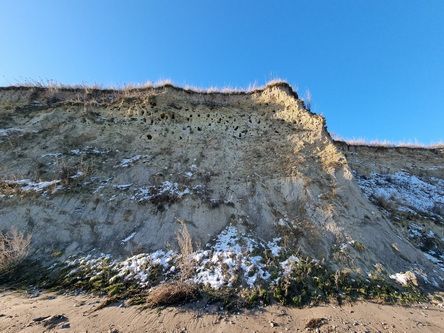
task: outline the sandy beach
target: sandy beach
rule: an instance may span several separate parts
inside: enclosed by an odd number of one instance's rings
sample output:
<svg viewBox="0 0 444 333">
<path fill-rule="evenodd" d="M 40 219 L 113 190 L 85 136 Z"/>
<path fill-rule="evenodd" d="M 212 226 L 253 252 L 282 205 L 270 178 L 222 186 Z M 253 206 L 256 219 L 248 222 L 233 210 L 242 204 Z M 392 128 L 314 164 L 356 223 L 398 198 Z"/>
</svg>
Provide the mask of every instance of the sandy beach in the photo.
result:
<svg viewBox="0 0 444 333">
<path fill-rule="evenodd" d="M 263 308 L 247 309 L 240 312 L 230 313 L 216 305 L 208 305 L 202 301 L 184 306 L 149 309 L 142 309 L 138 306 L 128 306 L 123 302 L 112 305 L 96 310 L 104 299 L 96 296 L 88 295 L 59 295 L 55 293 L 24 293 L 5 291 L 0 294 L 0 332 L 176 332 L 300 332 L 304 331 L 337 332 L 444 332 L 444 305 L 439 303 L 432 304 L 426 303 L 411 306 L 383 305 L 371 302 L 359 302 L 340 306 L 329 304 L 314 307 L 290 308 L 275 305 Z"/>
</svg>

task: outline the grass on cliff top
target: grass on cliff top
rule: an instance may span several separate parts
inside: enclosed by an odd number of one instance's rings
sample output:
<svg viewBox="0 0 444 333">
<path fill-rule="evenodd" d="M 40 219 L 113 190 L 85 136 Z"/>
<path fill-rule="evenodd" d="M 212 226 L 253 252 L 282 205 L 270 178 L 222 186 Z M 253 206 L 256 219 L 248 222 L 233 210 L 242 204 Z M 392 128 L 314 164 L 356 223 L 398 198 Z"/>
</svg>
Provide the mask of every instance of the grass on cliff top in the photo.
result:
<svg viewBox="0 0 444 333">
<path fill-rule="evenodd" d="M 444 148 L 444 142 L 440 141 L 436 142 L 437 143 L 425 144 L 421 143 L 416 140 L 404 142 L 404 141 L 395 142 L 387 140 L 368 140 L 364 138 L 344 138 L 340 136 L 335 133 L 330 133 L 334 141 L 343 142 L 349 145 L 356 146 L 384 147 L 389 148 L 397 147 L 406 148 L 414 148 L 437 149 Z"/>
<path fill-rule="evenodd" d="M 37 80 L 29 78 L 26 78 L 22 81 L 18 81 L 12 86 L 16 87 L 37 88 L 47 89 L 53 92 L 60 90 L 83 90 L 88 93 L 94 90 L 132 91 L 133 92 L 138 90 L 142 91 L 147 89 L 158 88 L 169 86 L 183 89 L 187 91 L 192 91 L 200 93 L 246 93 L 264 89 L 269 86 L 279 85 L 283 84 L 291 86 L 287 81 L 279 78 L 272 79 L 263 85 L 260 85 L 256 82 L 245 87 L 235 87 L 229 86 L 220 87 L 214 86 L 206 88 L 188 85 L 182 86 L 175 83 L 171 79 L 166 79 L 155 81 L 148 81 L 141 83 L 134 83 L 105 85 L 98 83 L 91 83 L 83 82 L 79 84 L 66 84 L 50 79 L 43 79 Z M 307 98 L 311 98 L 310 92 L 306 91 Z M 299 90 L 295 85 L 295 91 Z"/>
</svg>

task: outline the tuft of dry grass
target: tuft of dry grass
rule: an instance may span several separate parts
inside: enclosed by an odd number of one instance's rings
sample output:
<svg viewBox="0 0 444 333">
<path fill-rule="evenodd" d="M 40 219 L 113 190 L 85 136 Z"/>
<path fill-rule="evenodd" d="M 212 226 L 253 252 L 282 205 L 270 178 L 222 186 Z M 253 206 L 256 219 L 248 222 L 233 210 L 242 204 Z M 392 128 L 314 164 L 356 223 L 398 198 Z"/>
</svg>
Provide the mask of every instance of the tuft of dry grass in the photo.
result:
<svg viewBox="0 0 444 333">
<path fill-rule="evenodd" d="M 318 329 L 322 326 L 328 323 L 328 320 L 325 318 L 312 318 L 305 326 L 306 330 L 311 330 Z"/>
<path fill-rule="evenodd" d="M 31 239 L 31 235 L 26 236 L 21 232 L 13 228 L 8 234 L 6 234 L 0 231 L 0 277 L 13 271 L 14 271 L 25 258 L 27 256 Z"/>
<path fill-rule="evenodd" d="M 23 190 L 21 186 L 16 183 L 15 182 L 6 180 L 7 181 L 0 181 L 0 193 L 1 197 L 6 196 L 23 195 L 27 193 L 27 191 Z"/>
<path fill-rule="evenodd" d="M 178 219 L 178 221 L 181 225 L 181 228 L 177 236 L 177 239 L 181 255 L 182 256 L 180 265 L 181 279 L 183 280 L 188 278 L 192 276 L 194 272 L 194 266 L 190 256 L 194 252 L 194 248 L 191 236 L 185 223 L 184 219 Z"/>
<path fill-rule="evenodd" d="M 355 249 L 362 252 L 363 251 L 366 249 L 364 245 L 364 244 L 359 241 L 354 241 L 352 245 Z"/>
<path fill-rule="evenodd" d="M 159 285 L 151 290 L 147 298 L 147 303 L 150 307 L 171 305 L 186 302 L 195 299 L 199 297 L 199 291 L 197 286 L 186 281 L 188 279 L 193 275 L 195 271 L 194 264 L 191 258 L 191 254 L 194 252 L 194 248 L 192 238 L 187 228 L 186 221 L 182 219 L 176 220 L 180 223 L 181 227 L 177 235 L 177 240 L 181 256 L 181 260 L 179 264 L 180 270 L 180 280 Z"/>
<path fill-rule="evenodd" d="M 333 140 L 347 143 L 348 145 L 357 146 L 383 147 L 389 148 L 393 147 L 410 148 L 416 148 L 435 149 L 444 148 L 444 142 L 440 141 L 433 143 L 427 145 L 417 141 L 418 140 L 410 141 L 404 141 L 394 142 L 387 140 L 378 140 L 378 139 L 370 141 L 364 138 L 344 138 L 332 132 L 331 135 Z"/>
<path fill-rule="evenodd" d="M 172 305 L 189 301 L 196 299 L 199 297 L 198 287 L 195 285 L 181 281 L 175 281 L 171 283 L 162 284 L 152 289 L 147 298 L 147 303 L 150 307 Z"/>
<path fill-rule="evenodd" d="M 305 92 L 304 103 L 306 107 L 306 109 L 310 111 L 311 110 L 311 106 L 312 96 L 310 90 L 307 89 Z"/>
</svg>

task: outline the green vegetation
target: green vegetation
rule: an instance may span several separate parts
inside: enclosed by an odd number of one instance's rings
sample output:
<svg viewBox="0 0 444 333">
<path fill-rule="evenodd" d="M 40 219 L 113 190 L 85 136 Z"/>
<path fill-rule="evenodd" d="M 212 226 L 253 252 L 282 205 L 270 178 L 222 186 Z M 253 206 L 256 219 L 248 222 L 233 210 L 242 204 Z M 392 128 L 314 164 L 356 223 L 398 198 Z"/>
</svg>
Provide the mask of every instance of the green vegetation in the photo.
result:
<svg viewBox="0 0 444 333">
<path fill-rule="evenodd" d="M 6 277 L 0 278 L 0 283 L 24 289 L 30 285 L 62 291 L 85 292 L 106 296 L 102 307 L 120 300 L 127 300 L 129 304 L 160 306 L 182 303 L 201 298 L 210 303 L 221 303 L 228 311 L 248 307 L 264 306 L 274 303 L 298 307 L 332 302 L 339 303 L 368 299 L 382 302 L 406 304 L 425 301 L 426 297 L 419 288 L 411 284 L 402 287 L 389 280 L 384 272 L 378 269 L 367 277 L 349 270 L 332 270 L 323 264 L 295 251 L 282 248 L 278 255 L 263 245 L 257 244 L 241 255 L 250 258 L 252 265 L 247 268 L 232 270 L 233 264 L 222 261 L 219 265 L 210 266 L 205 274 L 211 274 L 220 269 L 219 276 L 236 275 L 236 279 L 229 279 L 230 283 L 215 288 L 203 283 L 196 283 L 195 276 L 200 272 L 193 257 L 196 252 L 185 221 L 179 219 L 180 227 L 177 238 L 180 250 L 179 254 L 172 251 L 160 254 L 140 254 L 132 257 L 123 262 L 116 262 L 110 256 L 70 258 L 68 262 L 55 264 L 48 268 L 43 268 L 37 263 L 26 262 L 21 259 L 21 264 L 14 264 L 15 270 Z M 16 232 L 7 237 L 2 234 L 3 244 L 9 244 L 13 239 L 24 247 L 30 238 Z M 352 245 L 357 251 L 365 251 L 364 245 L 355 240 Z M 53 258 L 59 255 L 52 254 Z"/>
</svg>

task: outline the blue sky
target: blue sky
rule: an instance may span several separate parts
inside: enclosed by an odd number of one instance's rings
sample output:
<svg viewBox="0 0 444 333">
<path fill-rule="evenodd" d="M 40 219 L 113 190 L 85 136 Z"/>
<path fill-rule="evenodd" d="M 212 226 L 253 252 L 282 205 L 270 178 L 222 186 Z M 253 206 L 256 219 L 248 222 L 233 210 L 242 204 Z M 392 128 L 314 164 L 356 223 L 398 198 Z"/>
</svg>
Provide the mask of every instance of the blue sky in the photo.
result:
<svg viewBox="0 0 444 333">
<path fill-rule="evenodd" d="M 343 137 L 401 141 L 417 141 L 426 144 L 444 140 L 444 0 L 304 0 L 256 1 L 227 0 L 221 1 L 187 0 L 165 1 L 24 0 L 16 1 L 0 0 L 0 87 L 31 80 L 44 81 L 49 79 L 66 84 L 83 83 L 122 84 L 170 79 L 176 84 L 203 87 L 246 87 L 254 83 L 261 85 L 277 77 L 285 79 L 303 95 L 308 88 L 312 96 L 312 111 L 325 115 L 329 130 Z"/>
</svg>

